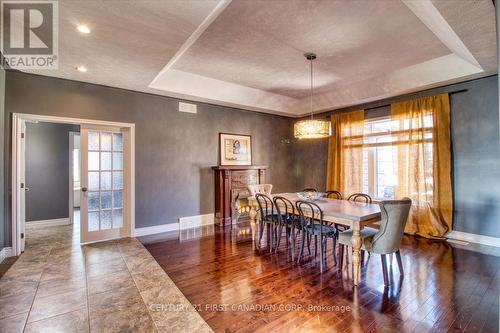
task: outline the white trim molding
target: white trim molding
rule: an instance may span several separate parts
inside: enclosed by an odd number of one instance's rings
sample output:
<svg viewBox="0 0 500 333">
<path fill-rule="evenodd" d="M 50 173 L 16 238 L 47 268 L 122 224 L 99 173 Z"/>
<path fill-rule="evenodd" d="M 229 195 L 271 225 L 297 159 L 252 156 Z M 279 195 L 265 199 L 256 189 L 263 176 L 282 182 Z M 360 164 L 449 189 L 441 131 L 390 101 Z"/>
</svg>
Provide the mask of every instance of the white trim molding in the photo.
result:
<svg viewBox="0 0 500 333">
<path fill-rule="evenodd" d="M 135 230 L 134 237 L 138 237 L 157 234 L 161 233 L 170 232 L 183 230 L 202 227 L 203 226 L 214 225 L 215 220 L 215 216 L 213 212 L 208 214 L 198 215 L 179 218 L 178 223 L 170 223 L 164 224 L 148 227 L 136 228 Z"/>
<path fill-rule="evenodd" d="M 54 226 L 71 225 L 72 223 L 71 219 L 72 218 L 68 217 L 67 218 L 63 218 L 44 220 L 30 221 L 26 221 L 26 225 L 32 227 L 45 227 Z"/>
<path fill-rule="evenodd" d="M 183 217 L 179 218 L 179 229 L 181 230 L 199 227 L 209 225 L 213 225 L 215 220 L 214 213 L 210 213 L 208 214 L 198 215 L 186 217 Z"/>
<path fill-rule="evenodd" d="M 137 237 L 150 235 L 162 233 L 175 231 L 179 231 L 179 227 L 177 223 L 168 223 L 170 224 L 165 224 L 148 227 L 136 228 L 135 230 L 134 237 Z"/>
<path fill-rule="evenodd" d="M 500 247 L 500 238 L 469 233 L 457 231 L 453 230 L 446 234 L 446 238 L 451 239 L 470 242 L 489 246 Z"/>
<path fill-rule="evenodd" d="M 0 263 L 1 263 L 7 258 L 12 256 L 12 247 L 4 247 L 0 252 Z"/>
</svg>

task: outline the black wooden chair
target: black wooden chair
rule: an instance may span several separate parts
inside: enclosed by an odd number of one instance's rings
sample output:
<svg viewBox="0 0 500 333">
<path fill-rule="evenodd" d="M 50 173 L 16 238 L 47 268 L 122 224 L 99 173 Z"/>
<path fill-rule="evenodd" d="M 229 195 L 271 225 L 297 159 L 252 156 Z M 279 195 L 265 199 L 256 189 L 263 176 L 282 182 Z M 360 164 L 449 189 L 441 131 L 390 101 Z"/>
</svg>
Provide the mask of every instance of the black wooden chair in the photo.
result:
<svg viewBox="0 0 500 333">
<path fill-rule="evenodd" d="M 259 193 L 255 195 L 259 208 L 260 215 L 259 236 L 259 248 L 261 247 L 261 243 L 264 230 L 264 226 L 268 225 L 270 233 L 269 236 L 269 244 L 270 252 L 272 252 L 276 230 L 278 224 L 278 220 L 277 213 L 275 213 L 275 208 L 272 199 L 267 195 Z"/>
<path fill-rule="evenodd" d="M 343 198 L 342 194 L 338 191 L 332 190 L 330 191 L 326 191 L 325 197 L 328 198 L 340 200 L 344 199 Z"/>
<path fill-rule="evenodd" d="M 277 214 L 277 220 L 278 224 L 277 231 L 277 244 L 275 250 L 277 252 L 279 248 L 282 234 L 283 226 L 286 231 L 286 236 L 287 246 L 290 244 L 293 248 L 293 252 L 294 254 L 295 247 L 296 231 L 301 231 L 298 215 L 297 216 L 294 204 L 288 199 L 280 196 L 275 196 L 273 199 L 274 204 Z"/>
<path fill-rule="evenodd" d="M 362 193 L 354 193 L 349 196 L 347 200 L 350 201 L 361 202 L 370 203 L 370 204 L 372 203 L 372 199 L 368 194 Z"/>
<path fill-rule="evenodd" d="M 326 224 L 323 220 L 323 212 L 319 206 L 313 202 L 301 201 L 296 201 L 296 207 L 299 213 L 301 226 L 303 231 L 302 234 L 302 239 L 301 248 L 298 260 L 299 264 L 301 261 L 305 244 L 308 239 L 313 236 L 315 237 L 315 258 L 317 254 L 318 238 L 319 236 L 320 250 L 320 272 L 323 272 L 323 267 L 326 261 L 327 243 L 328 238 L 332 238 L 333 250 L 333 258 L 336 266 L 337 262 L 335 252 L 337 240 L 337 229 L 333 226 Z"/>
</svg>

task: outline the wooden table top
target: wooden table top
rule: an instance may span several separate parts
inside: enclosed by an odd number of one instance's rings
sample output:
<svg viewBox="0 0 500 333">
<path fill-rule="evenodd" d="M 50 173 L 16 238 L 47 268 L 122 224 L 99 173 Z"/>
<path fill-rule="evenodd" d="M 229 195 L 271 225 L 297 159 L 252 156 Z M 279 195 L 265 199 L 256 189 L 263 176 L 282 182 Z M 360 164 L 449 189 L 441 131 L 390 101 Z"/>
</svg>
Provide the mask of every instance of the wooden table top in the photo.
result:
<svg viewBox="0 0 500 333">
<path fill-rule="evenodd" d="M 328 217 L 353 221 L 360 222 L 379 220 L 381 216 L 380 208 L 378 204 L 370 204 L 350 201 L 325 198 L 321 198 L 312 202 L 318 205 L 323 211 L 325 220 L 328 220 Z M 272 197 L 277 196 L 281 196 L 289 200 L 294 203 L 300 199 L 298 197 L 296 193 L 278 193 L 270 196 Z M 251 199 L 256 200 L 253 196 Z"/>
</svg>

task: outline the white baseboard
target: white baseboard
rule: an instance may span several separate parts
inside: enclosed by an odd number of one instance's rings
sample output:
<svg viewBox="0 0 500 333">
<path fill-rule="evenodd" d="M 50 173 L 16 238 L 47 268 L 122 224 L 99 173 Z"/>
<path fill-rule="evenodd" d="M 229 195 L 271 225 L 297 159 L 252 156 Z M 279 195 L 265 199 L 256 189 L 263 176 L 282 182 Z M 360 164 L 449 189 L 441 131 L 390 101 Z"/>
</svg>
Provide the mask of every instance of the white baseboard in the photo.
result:
<svg viewBox="0 0 500 333">
<path fill-rule="evenodd" d="M 177 231 L 179 230 L 179 225 L 176 223 L 171 223 L 169 224 L 165 224 L 154 226 L 149 227 L 137 228 L 135 230 L 134 237 L 138 237 L 143 236 L 157 234 L 166 232 Z"/>
<path fill-rule="evenodd" d="M 136 228 L 134 233 L 134 237 L 137 237 L 162 233 L 183 230 L 188 229 L 195 228 L 208 225 L 213 225 L 215 220 L 214 213 L 199 215 L 179 218 L 179 223 L 174 223 L 164 224 L 150 227 Z"/>
<path fill-rule="evenodd" d="M 213 225 L 215 220 L 214 215 L 214 213 L 208 213 L 210 214 L 199 215 L 179 218 L 179 229 L 181 230 L 199 227 L 209 225 Z"/>
<path fill-rule="evenodd" d="M 462 232 L 453 230 L 446 234 L 446 238 L 474 243 L 491 246 L 498 247 L 500 247 L 500 238 L 493 237 L 481 235 Z"/>
<path fill-rule="evenodd" d="M 0 264 L 5 259 L 12 256 L 12 248 L 10 247 L 4 247 L 0 252 Z"/>
<path fill-rule="evenodd" d="M 27 221 L 26 224 L 27 226 L 36 227 L 58 226 L 65 225 L 69 225 L 71 224 L 71 220 L 68 216 L 68 218 L 64 218 L 45 220 L 31 221 Z"/>
</svg>

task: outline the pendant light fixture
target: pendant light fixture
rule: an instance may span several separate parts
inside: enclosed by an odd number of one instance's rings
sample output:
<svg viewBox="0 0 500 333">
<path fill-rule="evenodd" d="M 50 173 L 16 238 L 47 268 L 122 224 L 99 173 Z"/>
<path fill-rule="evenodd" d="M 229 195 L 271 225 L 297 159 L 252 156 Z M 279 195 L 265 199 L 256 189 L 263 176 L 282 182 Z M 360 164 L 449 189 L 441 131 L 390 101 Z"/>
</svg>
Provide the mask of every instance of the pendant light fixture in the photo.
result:
<svg viewBox="0 0 500 333">
<path fill-rule="evenodd" d="M 314 119 L 313 110 L 313 61 L 317 58 L 316 54 L 312 53 L 307 53 L 303 55 L 310 61 L 310 110 L 311 114 L 310 119 L 302 120 L 295 123 L 294 128 L 294 134 L 295 138 L 300 139 L 310 139 L 325 138 L 331 136 L 331 125 L 330 121 L 326 120 L 318 119 Z"/>
</svg>

